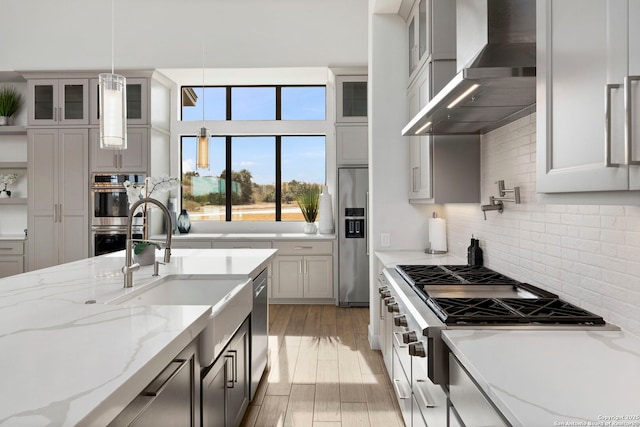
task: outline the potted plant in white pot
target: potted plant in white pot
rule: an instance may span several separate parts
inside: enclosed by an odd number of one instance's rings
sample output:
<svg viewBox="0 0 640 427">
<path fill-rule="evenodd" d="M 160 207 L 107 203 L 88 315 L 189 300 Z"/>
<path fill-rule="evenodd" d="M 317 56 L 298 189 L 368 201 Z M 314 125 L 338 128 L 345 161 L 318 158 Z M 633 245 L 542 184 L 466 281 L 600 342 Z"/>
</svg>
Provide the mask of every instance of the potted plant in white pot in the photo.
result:
<svg viewBox="0 0 640 427">
<path fill-rule="evenodd" d="M 13 121 L 12 116 L 18 111 L 22 104 L 22 96 L 13 86 L 2 86 L 0 89 L 0 126 L 12 125 Z"/>
<path fill-rule="evenodd" d="M 316 233 L 317 227 L 315 223 L 319 209 L 319 199 L 320 191 L 317 186 L 313 186 L 300 192 L 297 198 L 297 202 L 301 210 L 306 222 L 304 229 L 305 234 L 312 234 Z"/>
</svg>

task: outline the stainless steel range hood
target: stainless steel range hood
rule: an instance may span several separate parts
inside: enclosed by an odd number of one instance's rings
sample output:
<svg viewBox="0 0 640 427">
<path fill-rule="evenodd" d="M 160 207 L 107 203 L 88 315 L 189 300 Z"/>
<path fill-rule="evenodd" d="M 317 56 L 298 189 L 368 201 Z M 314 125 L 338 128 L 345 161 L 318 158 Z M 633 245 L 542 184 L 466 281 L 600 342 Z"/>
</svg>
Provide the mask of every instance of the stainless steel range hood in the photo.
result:
<svg viewBox="0 0 640 427">
<path fill-rule="evenodd" d="M 402 135 L 434 134 L 438 135 L 455 134 L 478 134 L 485 133 L 535 111 L 536 81 L 535 32 L 535 1 L 527 0 L 457 0 L 457 52 L 458 74 L 402 129 Z"/>
</svg>

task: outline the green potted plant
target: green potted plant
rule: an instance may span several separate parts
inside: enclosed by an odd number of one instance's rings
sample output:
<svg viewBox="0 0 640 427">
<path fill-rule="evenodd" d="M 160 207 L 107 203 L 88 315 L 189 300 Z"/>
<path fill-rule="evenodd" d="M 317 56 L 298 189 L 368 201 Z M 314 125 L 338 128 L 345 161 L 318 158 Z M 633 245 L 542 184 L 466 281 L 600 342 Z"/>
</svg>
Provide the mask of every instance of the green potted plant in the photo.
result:
<svg viewBox="0 0 640 427">
<path fill-rule="evenodd" d="M 13 121 L 11 116 L 18 111 L 22 104 L 22 95 L 14 88 L 16 87 L 4 86 L 0 88 L 0 125 L 11 125 Z"/>
<path fill-rule="evenodd" d="M 304 232 L 308 234 L 312 234 L 316 232 L 317 228 L 315 224 L 319 209 L 319 199 L 320 191 L 317 186 L 313 186 L 300 192 L 297 197 L 297 202 L 301 210 L 306 222 L 304 228 Z"/>
</svg>

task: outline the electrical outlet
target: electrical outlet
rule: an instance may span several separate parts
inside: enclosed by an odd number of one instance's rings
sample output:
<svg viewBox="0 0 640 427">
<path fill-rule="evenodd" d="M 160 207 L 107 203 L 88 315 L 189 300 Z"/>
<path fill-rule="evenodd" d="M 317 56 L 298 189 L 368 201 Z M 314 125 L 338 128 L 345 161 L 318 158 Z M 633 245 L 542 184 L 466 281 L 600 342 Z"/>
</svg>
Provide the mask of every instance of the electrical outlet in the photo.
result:
<svg viewBox="0 0 640 427">
<path fill-rule="evenodd" d="M 381 233 L 380 236 L 380 241 L 381 247 L 389 247 L 390 245 L 390 234 L 388 233 Z"/>
</svg>

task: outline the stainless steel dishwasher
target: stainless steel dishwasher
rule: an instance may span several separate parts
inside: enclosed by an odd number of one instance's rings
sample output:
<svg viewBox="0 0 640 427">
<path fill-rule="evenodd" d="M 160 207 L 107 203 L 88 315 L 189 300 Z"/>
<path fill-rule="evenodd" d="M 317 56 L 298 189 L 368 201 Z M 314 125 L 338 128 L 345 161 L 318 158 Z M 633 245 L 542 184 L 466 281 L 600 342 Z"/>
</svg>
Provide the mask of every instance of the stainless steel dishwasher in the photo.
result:
<svg viewBox="0 0 640 427">
<path fill-rule="evenodd" d="M 267 365 L 268 351 L 268 291 L 267 270 L 265 269 L 253 280 L 253 307 L 251 315 L 251 377 L 250 400 L 253 400 L 262 375 Z"/>
</svg>

